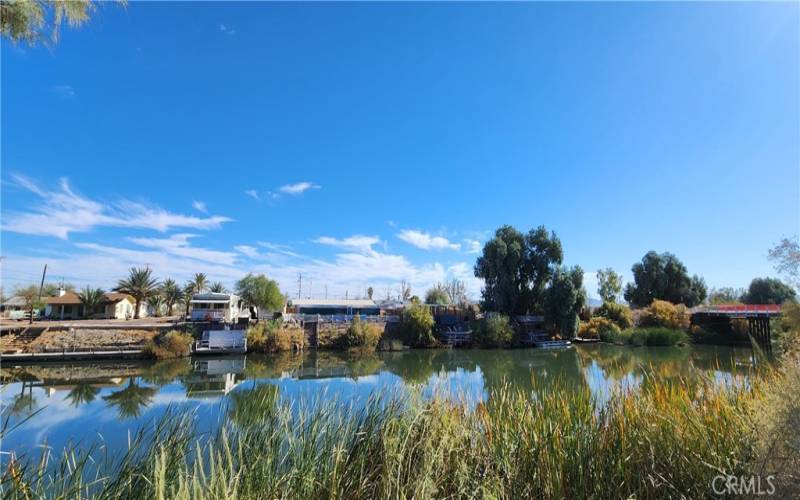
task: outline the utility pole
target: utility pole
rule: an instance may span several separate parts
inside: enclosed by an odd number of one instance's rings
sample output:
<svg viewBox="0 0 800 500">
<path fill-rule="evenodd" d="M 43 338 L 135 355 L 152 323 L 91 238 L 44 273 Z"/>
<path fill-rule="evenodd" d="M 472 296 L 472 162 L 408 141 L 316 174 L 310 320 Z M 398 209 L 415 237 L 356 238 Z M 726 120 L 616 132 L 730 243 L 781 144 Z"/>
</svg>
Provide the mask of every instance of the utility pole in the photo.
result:
<svg viewBox="0 0 800 500">
<path fill-rule="evenodd" d="M 298 298 L 299 300 L 302 296 L 302 273 L 298 273 Z"/>
<path fill-rule="evenodd" d="M 324 287 L 325 293 L 325 298 L 327 301 L 328 297 L 328 290 L 327 283 Z"/>
<path fill-rule="evenodd" d="M 45 279 L 47 267 L 47 264 L 45 264 L 44 267 L 41 281 L 39 290 L 37 302 L 40 303 L 43 289 L 43 286 Z M 33 324 L 33 306 L 31 303 L 31 307 L 29 313 L 30 315 L 29 320 L 29 324 Z"/>
<path fill-rule="evenodd" d="M 45 264 L 44 267 L 41 281 L 39 290 L 38 299 L 41 300 L 41 297 L 47 269 L 47 264 Z"/>
</svg>

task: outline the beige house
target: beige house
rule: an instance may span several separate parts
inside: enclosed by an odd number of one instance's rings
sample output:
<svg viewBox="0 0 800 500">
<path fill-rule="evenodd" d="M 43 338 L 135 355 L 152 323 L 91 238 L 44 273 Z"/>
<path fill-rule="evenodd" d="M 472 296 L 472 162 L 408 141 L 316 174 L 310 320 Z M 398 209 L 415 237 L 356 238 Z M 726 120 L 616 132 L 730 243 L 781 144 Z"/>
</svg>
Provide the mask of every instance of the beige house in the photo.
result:
<svg viewBox="0 0 800 500">
<path fill-rule="evenodd" d="M 135 299 L 129 295 L 123 293 L 113 292 L 105 293 L 103 302 L 96 311 L 87 313 L 77 293 L 60 290 L 58 297 L 51 297 L 46 300 L 45 316 L 52 319 L 69 319 L 92 318 L 115 319 L 126 319 L 134 317 Z M 143 303 L 140 307 L 140 317 L 146 317 L 148 313 L 147 305 Z"/>
</svg>

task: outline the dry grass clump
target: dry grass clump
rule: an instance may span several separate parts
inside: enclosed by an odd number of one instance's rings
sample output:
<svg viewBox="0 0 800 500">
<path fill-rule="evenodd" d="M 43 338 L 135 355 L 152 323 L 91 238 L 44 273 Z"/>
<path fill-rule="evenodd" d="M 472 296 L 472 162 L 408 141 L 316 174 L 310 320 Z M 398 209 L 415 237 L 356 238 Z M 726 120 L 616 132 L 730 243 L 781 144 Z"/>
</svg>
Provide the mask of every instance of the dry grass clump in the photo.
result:
<svg viewBox="0 0 800 500">
<path fill-rule="evenodd" d="M 156 337 L 148 341 L 143 348 L 144 353 L 155 359 L 172 359 L 187 356 L 191 353 L 191 347 L 194 340 L 192 336 L 187 333 L 176 330 L 172 330 L 164 334 Z"/>
<path fill-rule="evenodd" d="M 260 322 L 248 328 L 247 333 L 248 351 L 253 352 L 271 353 L 284 351 L 297 350 L 303 350 L 305 343 L 305 338 L 304 331 L 299 327 L 285 324 L 280 320 L 270 320 L 272 321 Z"/>
</svg>

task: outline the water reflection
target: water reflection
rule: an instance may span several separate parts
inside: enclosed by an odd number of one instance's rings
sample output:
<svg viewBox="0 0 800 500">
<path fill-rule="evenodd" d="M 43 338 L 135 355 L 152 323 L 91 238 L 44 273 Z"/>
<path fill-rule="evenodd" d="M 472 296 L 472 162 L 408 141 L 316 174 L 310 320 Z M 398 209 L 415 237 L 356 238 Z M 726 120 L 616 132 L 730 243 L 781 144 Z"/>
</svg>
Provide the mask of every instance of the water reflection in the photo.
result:
<svg viewBox="0 0 800 500">
<path fill-rule="evenodd" d="M 339 401 L 356 404 L 375 392 L 404 390 L 413 387 L 425 396 L 436 394 L 472 403 L 486 400 L 494 391 L 506 384 L 525 390 L 588 390 L 602 403 L 616 390 L 648 383 L 645 373 L 650 369 L 677 380 L 708 374 L 725 383 L 744 377 L 752 366 L 750 351 L 708 346 L 673 348 L 633 348 L 602 345 L 591 345 L 559 350 L 418 350 L 360 355 L 337 352 L 318 352 L 185 359 L 157 362 L 80 363 L 1 367 L 3 411 L 12 426 L 37 412 L 4 440 L 1 451 L 30 449 L 46 440 L 56 450 L 69 442 L 90 441 L 101 433 L 108 447 L 124 446 L 126 433 L 160 417 L 170 407 L 194 409 L 198 424 L 212 430 L 226 415 L 237 424 L 270 415 L 279 399 L 289 401 L 335 398 Z"/>
</svg>

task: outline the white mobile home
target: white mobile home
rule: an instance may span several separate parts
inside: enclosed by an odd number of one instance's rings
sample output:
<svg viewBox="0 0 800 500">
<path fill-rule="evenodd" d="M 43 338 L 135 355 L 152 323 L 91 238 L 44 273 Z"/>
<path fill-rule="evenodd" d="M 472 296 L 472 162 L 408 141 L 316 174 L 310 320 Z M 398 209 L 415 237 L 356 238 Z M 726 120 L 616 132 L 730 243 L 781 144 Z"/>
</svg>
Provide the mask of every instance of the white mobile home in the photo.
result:
<svg viewBox="0 0 800 500">
<path fill-rule="evenodd" d="M 224 293 L 203 293 L 194 295 L 191 301 L 191 321 L 213 321 L 229 323 L 237 322 L 242 308 L 242 301 L 237 295 Z"/>
</svg>

